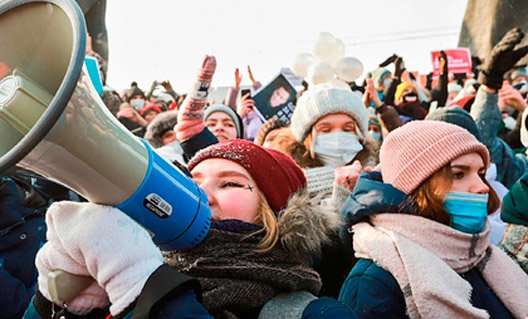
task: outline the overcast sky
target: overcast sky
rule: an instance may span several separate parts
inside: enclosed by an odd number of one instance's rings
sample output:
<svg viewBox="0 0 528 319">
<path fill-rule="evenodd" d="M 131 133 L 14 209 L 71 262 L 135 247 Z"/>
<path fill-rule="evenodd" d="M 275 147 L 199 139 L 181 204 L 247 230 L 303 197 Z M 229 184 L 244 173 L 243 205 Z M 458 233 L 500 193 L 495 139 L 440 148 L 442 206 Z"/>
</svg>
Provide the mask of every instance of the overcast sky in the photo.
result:
<svg viewBox="0 0 528 319">
<path fill-rule="evenodd" d="M 245 68 L 251 65 L 255 75 L 260 82 L 267 82 L 283 67 L 290 67 L 299 53 L 305 52 L 312 53 L 319 33 L 326 31 L 343 40 L 346 46 L 345 56 L 352 56 L 362 60 L 366 70 L 370 70 L 394 52 L 404 57 L 408 70 L 426 73 L 432 70 L 430 51 L 456 47 L 467 0 L 385 0 L 349 1 L 327 0 L 323 1 L 275 0 L 258 1 L 224 0 L 179 1 L 159 0 L 107 0 L 107 25 L 109 36 L 109 72 L 108 84 L 118 90 L 127 88 L 134 79 L 145 91 L 154 79 L 162 80 L 169 79 L 178 93 L 188 91 L 194 80 L 196 72 L 205 54 L 214 54 L 218 63 L 212 86 L 225 86 L 233 84 L 235 67 Z M 243 84 L 249 84 L 248 76 L 244 74 Z"/>
</svg>

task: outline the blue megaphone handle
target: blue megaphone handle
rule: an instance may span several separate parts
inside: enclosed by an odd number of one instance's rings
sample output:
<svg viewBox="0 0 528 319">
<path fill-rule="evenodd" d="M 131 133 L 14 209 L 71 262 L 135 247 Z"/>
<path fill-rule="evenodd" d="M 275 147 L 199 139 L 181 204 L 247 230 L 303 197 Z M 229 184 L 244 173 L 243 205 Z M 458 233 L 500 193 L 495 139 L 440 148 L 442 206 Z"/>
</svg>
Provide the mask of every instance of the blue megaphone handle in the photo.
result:
<svg viewBox="0 0 528 319">
<path fill-rule="evenodd" d="M 153 237 L 154 243 L 163 250 L 183 250 L 194 246 L 201 242 L 207 235 L 211 224 L 211 213 L 206 194 L 186 175 L 172 164 L 155 152 L 147 141 L 141 140 L 147 149 L 149 161 L 147 171 L 141 184 L 135 193 L 116 207 L 124 212 L 149 231 Z"/>
</svg>

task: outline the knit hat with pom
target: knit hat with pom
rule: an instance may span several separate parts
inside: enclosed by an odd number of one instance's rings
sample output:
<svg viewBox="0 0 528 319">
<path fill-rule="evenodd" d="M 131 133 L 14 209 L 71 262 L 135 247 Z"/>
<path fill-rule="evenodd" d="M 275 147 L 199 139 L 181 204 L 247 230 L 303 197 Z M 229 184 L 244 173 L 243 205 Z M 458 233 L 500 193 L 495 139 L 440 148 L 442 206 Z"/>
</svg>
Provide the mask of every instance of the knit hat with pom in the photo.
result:
<svg viewBox="0 0 528 319">
<path fill-rule="evenodd" d="M 485 166 L 489 167 L 489 154 L 487 148 L 465 129 L 456 125 L 437 121 L 413 121 L 391 132 L 383 142 L 380 152 L 380 162 L 383 181 L 409 195 L 433 174 L 456 158 L 469 153 L 476 152 L 482 157 Z"/>
<path fill-rule="evenodd" d="M 306 187 L 306 179 L 302 170 L 288 155 L 278 151 L 264 148 L 246 140 L 235 139 L 222 142 L 211 146 L 197 153 L 188 164 L 190 172 L 200 163 L 205 160 L 213 158 L 224 159 L 232 161 L 240 165 L 247 170 L 256 183 L 258 187 L 264 195 L 273 211 L 277 214 L 286 207 L 289 199 L 293 194 Z"/>
<path fill-rule="evenodd" d="M 291 130 L 294 137 L 301 144 L 314 125 L 318 120 L 326 115 L 340 113 L 349 115 L 354 119 L 359 130 L 363 138 L 367 136 L 368 130 L 368 114 L 365 106 L 360 98 L 349 90 L 334 87 L 326 85 L 319 85 L 304 93 L 299 99 L 291 120 Z"/>
</svg>

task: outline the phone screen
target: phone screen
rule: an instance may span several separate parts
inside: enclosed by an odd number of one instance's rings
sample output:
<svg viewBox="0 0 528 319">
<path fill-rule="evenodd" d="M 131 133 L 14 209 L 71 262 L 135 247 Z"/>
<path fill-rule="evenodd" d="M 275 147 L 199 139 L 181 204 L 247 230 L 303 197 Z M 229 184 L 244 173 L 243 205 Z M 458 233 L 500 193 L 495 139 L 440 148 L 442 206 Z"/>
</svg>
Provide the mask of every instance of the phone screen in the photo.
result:
<svg viewBox="0 0 528 319">
<path fill-rule="evenodd" d="M 249 89 L 242 89 L 241 92 L 241 97 L 245 96 L 246 94 L 251 93 L 251 90 Z"/>
</svg>

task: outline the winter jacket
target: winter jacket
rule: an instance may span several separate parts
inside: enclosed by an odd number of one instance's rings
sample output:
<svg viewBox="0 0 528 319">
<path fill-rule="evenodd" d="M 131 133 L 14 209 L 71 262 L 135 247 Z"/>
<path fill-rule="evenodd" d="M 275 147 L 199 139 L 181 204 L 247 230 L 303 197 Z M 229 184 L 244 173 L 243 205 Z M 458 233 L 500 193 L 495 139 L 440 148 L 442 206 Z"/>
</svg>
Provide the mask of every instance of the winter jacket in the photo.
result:
<svg viewBox="0 0 528 319">
<path fill-rule="evenodd" d="M 185 141 L 181 142 L 181 146 L 184 152 L 184 157 L 187 162 L 200 150 L 214 144 L 218 143 L 218 138 L 208 129 L 206 128 L 196 135 Z"/>
<path fill-rule="evenodd" d="M 526 174 L 516 182 L 505 196 L 503 202 L 501 216 L 502 220 L 508 224 L 500 243 L 500 247 L 517 262 L 526 273 L 528 273 L 528 256 L 526 252 L 528 251 L 528 174 Z"/>
<path fill-rule="evenodd" d="M 39 248 L 46 241 L 46 227 L 44 218 L 45 208 L 40 205 L 33 205 L 23 206 L 27 201 L 26 196 L 29 192 L 26 184 L 23 188 L 12 179 L 4 176 L 0 181 L 0 310 L 0 318 L 21 318 L 35 290 L 37 275 L 34 259 Z"/>
<path fill-rule="evenodd" d="M 515 154 L 514 150 L 504 141 L 497 136 L 502 122 L 502 116 L 498 106 L 498 94 L 487 93 L 483 89 L 479 89 L 471 109 L 471 115 L 474 119 L 481 135 L 481 142 L 486 145 L 490 154 L 491 161 L 497 165 L 497 180 L 509 188 L 528 170 L 528 160 L 524 154 Z"/>
<path fill-rule="evenodd" d="M 256 112 L 253 111 L 248 114 L 242 119 L 244 127 L 244 137 L 242 138 L 252 141 L 254 140 L 257 133 L 261 126 L 262 126 L 263 122 Z M 234 88 L 235 87 L 230 87 L 227 92 L 225 102 L 226 105 L 230 106 L 233 110 L 237 111 L 237 97 L 239 90 Z M 252 86 L 254 91 L 258 90 L 262 85 L 259 81 L 255 81 Z"/>
<path fill-rule="evenodd" d="M 360 259 L 355 265 L 343 285 L 338 300 L 351 307 L 361 318 L 407 318 L 405 301 L 403 293 L 394 277 L 369 259 Z M 407 195 L 390 185 L 383 183 L 381 174 L 377 172 L 369 172 L 361 175 L 353 192 L 344 205 L 341 212 L 348 226 L 362 221 L 375 214 L 382 213 L 400 213 L 417 214 L 416 209 Z M 473 288 L 471 302 L 475 307 L 487 310 L 492 318 L 513 318 L 509 312 L 484 280 L 475 267 L 469 271 L 461 275 Z M 343 236 L 344 240 L 351 242 L 350 237 Z M 349 232 L 341 232 L 346 235 Z"/>
<path fill-rule="evenodd" d="M 394 277 L 388 272 L 377 265 L 372 260 L 366 259 L 360 259 L 351 272 L 344 283 L 340 293 L 339 300 L 350 307 L 360 318 L 408 318 L 406 314 L 406 306 L 403 293 Z M 484 309 L 490 314 L 490 318 L 514 318 L 491 290 L 478 271 L 474 267 L 473 269 L 461 275 L 472 287 L 471 303 L 477 308 Z"/>
</svg>

